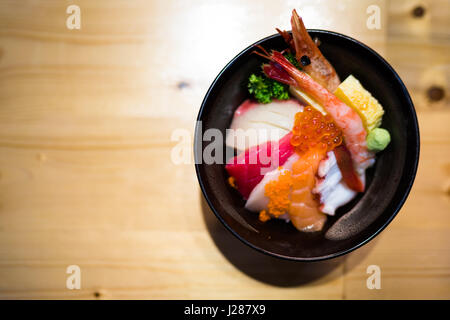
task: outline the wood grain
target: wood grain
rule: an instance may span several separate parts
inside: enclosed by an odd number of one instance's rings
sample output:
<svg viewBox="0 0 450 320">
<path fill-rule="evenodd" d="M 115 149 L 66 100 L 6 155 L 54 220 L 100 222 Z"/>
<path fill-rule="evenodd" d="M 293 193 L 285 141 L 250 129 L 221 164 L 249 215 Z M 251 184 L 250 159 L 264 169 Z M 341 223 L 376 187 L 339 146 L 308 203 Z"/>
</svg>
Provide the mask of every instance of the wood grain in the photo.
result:
<svg viewBox="0 0 450 320">
<path fill-rule="evenodd" d="M 450 298 L 450 170 L 449 51 L 450 45 L 448 1 L 421 1 L 426 13 L 420 18 L 412 16 L 416 1 L 299 1 L 295 4 L 309 28 L 323 28 L 345 33 L 366 43 L 382 54 L 397 70 L 409 89 L 418 111 L 422 142 L 421 160 L 416 182 L 407 203 L 393 223 L 372 243 L 341 259 L 319 264 L 305 265 L 276 260 L 252 251 L 230 235 L 216 220 L 201 197 L 193 165 L 176 165 L 169 160 L 176 142 L 170 138 L 175 129 L 193 130 L 198 108 L 209 85 L 224 65 L 247 45 L 274 32 L 275 25 L 288 30 L 292 3 L 281 1 L 130 1 L 126 0 L 76 1 L 81 9 L 81 30 L 68 30 L 65 25 L 67 3 L 62 1 L 24 1 L 0 0 L 0 298 L 129 299 L 184 298 L 318 299 Z M 82 272 L 82 290 L 67 290 L 66 285 L 66 267 L 73 264 L 79 265 Z M 366 268 L 372 264 L 379 265 L 382 271 L 382 290 L 368 290 Z M 366 9 L 371 3 L 381 7 L 382 26 L 381 30 L 368 30 Z M 444 98 L 430 101 L 429 89 L 434 86 L 444 90 Z"/>
</svg>

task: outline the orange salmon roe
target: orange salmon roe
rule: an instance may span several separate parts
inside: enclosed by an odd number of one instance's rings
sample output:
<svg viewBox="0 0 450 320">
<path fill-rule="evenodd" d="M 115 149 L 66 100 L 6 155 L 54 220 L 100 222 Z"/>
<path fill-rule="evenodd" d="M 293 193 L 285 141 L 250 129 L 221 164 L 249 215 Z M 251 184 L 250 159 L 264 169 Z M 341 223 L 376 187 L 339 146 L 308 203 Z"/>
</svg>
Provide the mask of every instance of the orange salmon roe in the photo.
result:
<svg viewBox="0 0 450 320">
<path fill-rule="evenodd" d="M 228 182 L 229 184 L 232 188 L 237 189 L 236 183 L 235 182 L 235 178 L 232 176 L 231 175 L 228 179 Z"/>
<path fill-rule="evenodd" d="M 290 204 L 290 194 L 293 183 L 293 180 L 290 171 L 284 171 L 279 175 L 278 179 L 268 182 L 265 186 L 265 196 L 269 198 L 269 202 L 267 207 L 267 211 L 263 210 L 260 212 L 259 219 L 264 222 L 268 220 L 272 217 L 278 217 L 286 213 L 289 208 Z"/>
<path fill-rule="evenodd" d="M 259 215 L 259 219 L 261 222 L 265 222 L 271 219 L 270 215 L 265 211 L 267 210 L 264 210 L 260 211 Z"/>
<path fill-rule="evenodd" d="M 342 143 L 342 132 L 334 122 L 330 115 L 324 115 L 310 106 L 304 108 L 303 112 L 296 113 L 295 117 L 295 121 L 292 132 L 291 144 L 295 147 L 296 152 L 301 154 L 312 148 L 318 148 L 326 152 L 330 151 Z"/>
</svg>

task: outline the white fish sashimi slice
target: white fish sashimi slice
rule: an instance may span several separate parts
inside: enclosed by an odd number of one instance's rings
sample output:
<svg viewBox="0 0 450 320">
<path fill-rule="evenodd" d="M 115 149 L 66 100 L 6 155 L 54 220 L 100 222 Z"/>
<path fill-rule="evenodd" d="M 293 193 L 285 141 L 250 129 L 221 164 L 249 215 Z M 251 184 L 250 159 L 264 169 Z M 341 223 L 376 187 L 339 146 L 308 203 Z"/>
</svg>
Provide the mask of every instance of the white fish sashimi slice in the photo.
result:
<svg viewBox="0 0 450 320">
<path fill-rule="evenodd" d="M 265 185 L 271 181 L 277 180 L 280 174 L 286 170 L 284 169 L 276 169 L 265 174 L 263 178 L 254 188 L 250 194 L 248 200 L 246 201 L 245 208 L 251 211 L 259 212 L 260 211 L 266 209 L 269 201 L 269 199 L 264 195 L 265 191 Z"/>
<path fill-rule="evenodd" d="M 230 128 L 232 130 L 227 130 L 226 143 L 227 147 L 235 148 L 239 151 L 243 151 L 252 146 L 258 145 L 268 141 L 274 141 L 278 140 L 292 130 L 295 119 L 295 113 L 303 111 L 303 106 L 296 100 L 292 99 L 283 101 L 276 101 L 266 104 L 261 104 L 247 100 L 242 103 L 235 112 Z"/>
<path fill-rule="evenodd" d="M 342 179 L 342 175 L 336 161 L 336 159 L 333 151 L 327 152 L 327 158 L 321 161 L 318 172 L 319 178 L 313 191 L 314 193 L 319 194 L 320 198 L 321 206 L 320 208 L 323 213 L 330 215 L 334 215 L 337 208 L 341 207 L 351 201 L 358 193 L 348 187 Z M 363 182 L 365 181 L 365 172 L 359 175 Z"/>
<path fill-rule="evenodd" d="M 292 166 L 299 158 L 298 154 L 294 154 L 289 157 L 282 167 L 279 170 L 278 168 L 265 174 L 264 178 L 255 187 L 250 194 L 248 199 L 245 205 L 245 208 L 251 211 L 258 212 L 262 210 L 267 210 L 269 199 L 265 195 L 265 187 L 268 182 L 278 179 L 281 173 L 292 170 Z M 285 220 L 289 218 L 287 214 L 278 217 L 285 219 Z"/>
</svg>

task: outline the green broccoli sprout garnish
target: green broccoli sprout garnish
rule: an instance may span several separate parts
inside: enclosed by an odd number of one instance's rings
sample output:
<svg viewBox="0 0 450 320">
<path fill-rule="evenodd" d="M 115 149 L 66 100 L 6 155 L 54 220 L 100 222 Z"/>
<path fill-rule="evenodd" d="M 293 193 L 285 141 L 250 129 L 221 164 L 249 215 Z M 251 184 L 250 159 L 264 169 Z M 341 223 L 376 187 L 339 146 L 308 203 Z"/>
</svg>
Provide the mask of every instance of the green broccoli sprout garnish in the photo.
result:
<svg viewBox="0 0 450 320">
<path fill-rule="evenodd" d="M 277 99 L 281 100 L 285 100 L 289 99 L 290 96 L 289 95 L 288 87 L 285 85 L 278 82 L 274 80 L 272 80 L 272 88 L 273 96 Z"/>
<path fill-rule="evenodd" d="M 288 86 L 268 78 L 264 75 L 260 76 L 253 74 L 251 74 L 248 81 L 248 89 L 249 93 L 253 95 L 260 103 L 270 103 L 274 99 L 285 100 L 289 99 L 290 95 L 289 96 Z"/>
<path fill-rule="evenodd" d="M 289 89 L 288 85 L 286 85 L 275 80 L 268 78 L 263 72 L 262 75 L 251 74 L 248 81 L 248 89 L 249 93 L 253 95 L 258 102 L 263 103 L 270 103 L 274 99 L 282 100 L 286 100 L 290 98 Z M 298 69 L 302 70 L 301 67 L 295 56 L 289 52 L 284 54 L 285 58 Z"/>
</svg>

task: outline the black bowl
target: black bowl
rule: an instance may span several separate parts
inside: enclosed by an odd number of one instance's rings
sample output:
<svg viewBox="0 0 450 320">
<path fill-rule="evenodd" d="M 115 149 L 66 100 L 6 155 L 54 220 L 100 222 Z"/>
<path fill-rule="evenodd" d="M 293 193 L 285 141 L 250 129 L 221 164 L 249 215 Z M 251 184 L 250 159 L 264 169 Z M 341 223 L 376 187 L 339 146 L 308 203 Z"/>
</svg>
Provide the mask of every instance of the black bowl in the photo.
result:
<svg viewBox="0 0 450 320">
<path fill-rule="evenodd" d="M 312 233 L 299 232 L 289 223 L 274 219 L 264 223 L 258 221 L 258 214 L 245 209 L 243 200 L 239 193 L 228 185 L 226 172 L 223 164 L 202 164 L 202 151 L 211 142 L 202 140 L 202 132 L 211 128 L 219 129 L 225 137 L 225 129 L 230 125 L 234 111 L 244 99 L 249 97 L 246 86 L 249 75 L 259 70 L 263 58 L 251 53 L 257 43 L 267 49 L 283 50 L 287 47 L 280 35 L 273 35 L 263 39 L 248 47 L 227 64 L 214 81 L 206 94 L 200 109 L 195 134 L 195 155 L 197 176 L 203 193 L 210 207 L 217 217 L 234 235 L 252 248 L 276 257 L 299 261 L 315 261 L 336 257 L 347 253 L 363 245 L 380 233 L 392 220 L 405 202 L 414 181 L 419 159 L 419 131 L 415 110 L 408 92 L 400 78 L 390 65 L 377 53 L 365 45 L 351 38 L 334 32 L 319 30 L 308 30 L 312 37 L 318 37 L 321 43 L 320 50 L 335 68 L 342 80 L 352 74 L 378 99 L 385 109 L 382 126 L 391 133 L 391 142 L 387 149 L 377 155 L 377 161 L 374 167 L 367 171 L 367 190 L 351 202 L 337 211 L 335 217 L 329 217 L 323 231 Z"/>
</svg>

